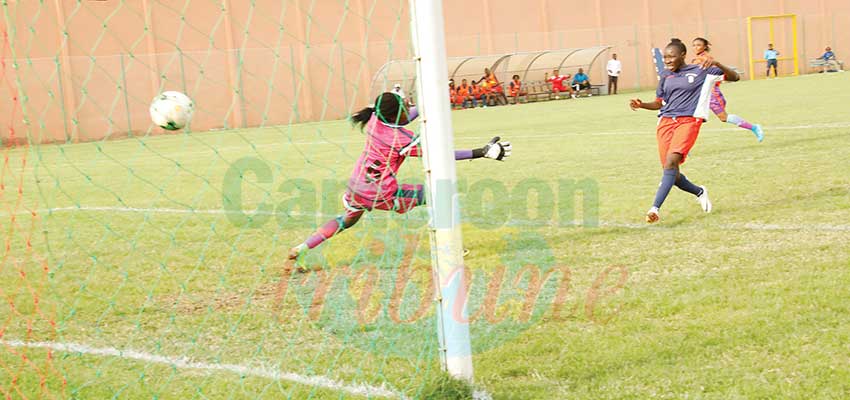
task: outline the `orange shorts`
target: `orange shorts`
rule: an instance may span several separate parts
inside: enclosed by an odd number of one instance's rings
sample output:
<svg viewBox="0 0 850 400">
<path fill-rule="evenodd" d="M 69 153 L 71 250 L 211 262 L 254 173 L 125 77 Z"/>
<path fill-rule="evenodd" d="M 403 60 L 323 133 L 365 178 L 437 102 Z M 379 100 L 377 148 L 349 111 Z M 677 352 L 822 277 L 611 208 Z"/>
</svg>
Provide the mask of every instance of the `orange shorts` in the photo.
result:
<svg viewBox="0 0 850 400">
<path fill-rule="evenodd" d="M 660 159 L 662 166 L 666 163 L 668 154 L 673 153 L 681 153 L 683 164 L 687 155 L 696 142 L 701 126 L 704 120 L 700 118 L 688 117 L 678 117 L 674 118 L 664 117 L 659 120 L 657 128 L 657 140 Z"/>
</svg>

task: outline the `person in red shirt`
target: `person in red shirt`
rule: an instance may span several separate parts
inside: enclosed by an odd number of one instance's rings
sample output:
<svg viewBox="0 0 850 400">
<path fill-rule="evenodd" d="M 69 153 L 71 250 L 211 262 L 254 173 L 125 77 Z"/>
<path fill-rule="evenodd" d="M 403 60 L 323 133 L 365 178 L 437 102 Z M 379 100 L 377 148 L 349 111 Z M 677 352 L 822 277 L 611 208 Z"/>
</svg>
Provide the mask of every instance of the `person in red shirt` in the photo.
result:
<svg viewBox="0 0 850 400">
<path fill-rule="evenodd" d="M 570 74 L 564 75 L 560 75 L 558 69 L 555 69 L 552 76 L 548 76 L 546 79 L 547 82 L 551 83 L 554 94 L 556 99 L 560 99 L 560 92 L 568 92 L 572 98 L 576 98 L 574 90 L 569 84 L 564 85 L 564 81 L 567 81 L 571 76 Z"/>
</svg>

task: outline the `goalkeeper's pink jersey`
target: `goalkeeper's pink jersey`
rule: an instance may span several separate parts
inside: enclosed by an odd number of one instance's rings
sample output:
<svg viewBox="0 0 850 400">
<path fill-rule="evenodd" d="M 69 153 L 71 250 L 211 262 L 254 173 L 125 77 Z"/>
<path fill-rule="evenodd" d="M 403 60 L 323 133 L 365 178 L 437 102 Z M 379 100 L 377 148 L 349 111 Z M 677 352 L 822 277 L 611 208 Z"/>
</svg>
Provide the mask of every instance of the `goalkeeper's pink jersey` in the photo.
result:
<svg viewBox="0 0 850 400">
<path fill-rule="evenodd" d="M 403 127 L 384 123 L 379 120 L 374 113 L 366 126 L 366 139 L 365 148 L 355 165 L 348 184 L 348 189 L 360 199 L 372 202 L 378 202 L 394 198 L 399 187 L 396 177 L 397 171 L 408 156 L 418 157 L 420 153 L 418 138 L 413 132 Z"/>
</svg>

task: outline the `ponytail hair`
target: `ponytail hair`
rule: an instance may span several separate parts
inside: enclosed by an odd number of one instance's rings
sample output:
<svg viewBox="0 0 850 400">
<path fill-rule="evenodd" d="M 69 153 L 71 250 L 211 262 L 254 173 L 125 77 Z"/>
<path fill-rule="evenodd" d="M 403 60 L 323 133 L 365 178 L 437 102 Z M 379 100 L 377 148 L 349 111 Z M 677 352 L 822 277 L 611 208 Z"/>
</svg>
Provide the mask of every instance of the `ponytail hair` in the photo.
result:
<svg viewBox="0 0 850 400">
<path fill-rule="evenodd" d="M 399 125 L 401 120 L 402 113 L 407 113 L 407 109 L 404 106 L 402 98 L 398 94 L 390 92 L 384 92 L 376 98 L 373 106 L 369 106 L 362 109 L 353 114 L 350 118 L 353 124 L 362 130 L 371 118 L 375 113 L 382 122 L 390 124 Z"/>
<path fill-rule="evenodd" d="M 687 52 L 687 48 L 683 42 L 680 39 L 676 38 L 672 38 L 670 42 L 667 46 L 668 47 L 673 47 L 679 50 L 682 55 L 685 55 Z"/>
<path fill-rule="evenodd" d="M 349 118 L 354 126 L 359 125 L 361 131 L 371 118 L 372 115 L 375 111 L 374 107 L 368 106 L 352 114 Z"/>
<path fill-rule="evenodd" d="M 710 50 L 711 43 L 705 38 L 701 37 L 698 37 L 693 40 L 695 41 L 699 41 L 703 43 L 704 47 L 706 52 L 710 52 L 711 48 Z"/>
</svg>

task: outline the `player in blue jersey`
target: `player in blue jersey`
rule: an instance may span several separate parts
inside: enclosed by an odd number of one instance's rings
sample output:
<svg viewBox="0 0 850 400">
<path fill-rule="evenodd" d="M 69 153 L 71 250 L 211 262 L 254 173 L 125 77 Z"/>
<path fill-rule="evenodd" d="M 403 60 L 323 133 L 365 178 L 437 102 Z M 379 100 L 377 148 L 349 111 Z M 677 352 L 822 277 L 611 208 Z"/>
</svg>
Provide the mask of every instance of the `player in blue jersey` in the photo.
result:
<svg viewBox="0 0 850 400">
<path fill-rule="evenodd" d="M 657 137 L 660 160 L 663 168 L 662 181 L 657 190 L 653 205 L 646 214 L 646 221 L 652 224 L 660 219 L 659 210 L 674 185 L 680 189 L 696 196 L 704 212 L 711 212 L 712 205 L 705 187 L 696 185 L 688 180 L 678 169 L 695 143 L 702 123 L 709 117 L 711 91 L 716 83 L 724 79 L 728 81 L 739 81 L 739 75 L 733 70 L 713 60 L 708 68 L 698 65 L 688 65 L 685 61 L 687 47 L 678 39 L 672 39 L 664 51 L 665 70 L 661 72 L 655 100 L 650 102 L 643 102 L 638 99 L 632 99 L 629 106 L 633 109 L 660 110 L 657 131 Z"/>
</svg>

